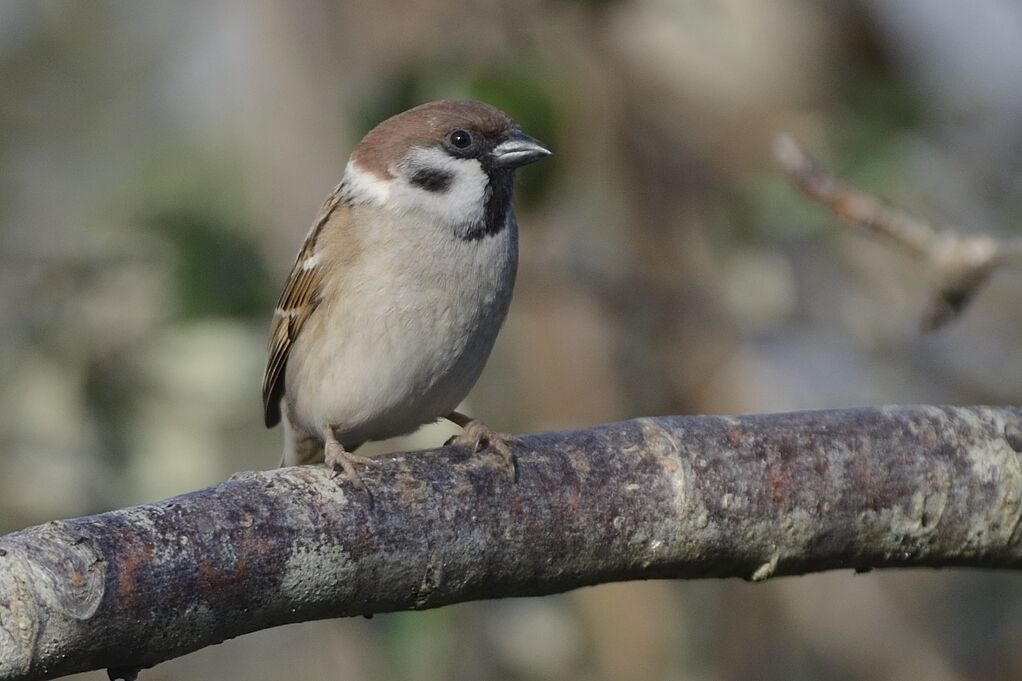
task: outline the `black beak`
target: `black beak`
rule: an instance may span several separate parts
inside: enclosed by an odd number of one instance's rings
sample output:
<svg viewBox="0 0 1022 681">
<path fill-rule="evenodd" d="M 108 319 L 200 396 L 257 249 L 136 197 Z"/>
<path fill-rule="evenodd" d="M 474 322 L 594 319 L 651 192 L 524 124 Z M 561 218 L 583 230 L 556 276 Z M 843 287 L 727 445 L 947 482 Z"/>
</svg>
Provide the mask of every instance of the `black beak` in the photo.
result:
<svg viewBox="0 0 1022 681">
<path fill-rule="evenodd" d="M 508 139 L 495 147 L 491 153 L 494 166 L 501 168 L 516 168 L 530 163 L 550 155 L 551 151 L 537 140 L 519 131 L 514 131 L 509 135 Z"/>
</svg>

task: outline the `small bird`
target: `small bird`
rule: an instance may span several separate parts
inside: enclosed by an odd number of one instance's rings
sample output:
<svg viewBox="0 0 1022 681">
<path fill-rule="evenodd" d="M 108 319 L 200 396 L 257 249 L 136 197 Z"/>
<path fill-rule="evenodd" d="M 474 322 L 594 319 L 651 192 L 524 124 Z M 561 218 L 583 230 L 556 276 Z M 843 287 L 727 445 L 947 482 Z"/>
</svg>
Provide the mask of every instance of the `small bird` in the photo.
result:
<svg viewBox="0 0 1022 681">
<path fill-rule="evenodd" d="M 283 420 L 284 446 L 281 466 L 322 462 L 364 487 L 353 464 L 372 465 L 374 461 L 351 453 L 363 443 L 408 433 L 443 417 L 464 428 L 454 443 L 493 449 L 514 470 L 509 436 L 494 432 L 478 421 L 454 410 L 481 374 L 509 307 L 517 270 L 517 226 L 512 204 L 515 169 L 551 154 L 544 145 L 524 133 L 507 114 L 481 101 L 432 101 L 391 117 L 366 134 L 350 156 L 342 180 L 323 205 L 300 250 L 275 309 L 270 331 L 268 359 L 262 387 L 265 423 L 268 428 Z"/>
</svg>

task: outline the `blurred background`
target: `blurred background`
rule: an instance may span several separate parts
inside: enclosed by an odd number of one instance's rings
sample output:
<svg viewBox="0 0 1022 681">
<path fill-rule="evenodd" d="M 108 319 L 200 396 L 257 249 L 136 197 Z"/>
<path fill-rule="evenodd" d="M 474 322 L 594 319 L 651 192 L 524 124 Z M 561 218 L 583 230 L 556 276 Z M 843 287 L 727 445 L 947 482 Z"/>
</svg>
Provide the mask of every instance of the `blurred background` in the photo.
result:
<svg viewBox="0 0 1022 681">
<path fill-rule="evenodd" d="M 940 224 L 1001 234 L 1022 230 L 1022 11 L 1018 0 L 518 0 L 317 1 L 221 0 L 165 3 L 0 1 L 0 531 L 160 498 L 218 482 L 234 471 L 276 466 L 282 434 L 262 427 L 259 389 L 269 315 L 302 238 L 357 140 L 382 117 L 441 96 L 482 98 L 503 108 L 555 150 L 555 157 L 522 171 L 519 196 L 522 267 L 510 316 L 468 410 L 501 431 L 563 429 L 643 415 L 767 411 L 888 403 L 1022 403 L 1022 272 L 999 272 L 958 321 L 934 334 L 919 331 L 930 295 L 927 271 L 891 247 L 860 235 L 796 194 L 770 159 L 770 142 L 785 129 L 848 178 Z M 254 634 L 154 668 L 143 679 L 653 680 L 868 679 L 990 680 L 1022 678 L 1022 600 L 1016 575 L 956 570 L 826 574 L 751 585 L 737 580 L 611 584 L 548 598 L 468 604 L 434 611 L 312 623 Z M 452 431 L 438 425 L 378 450 L 438 445 Z"/>
</svg>

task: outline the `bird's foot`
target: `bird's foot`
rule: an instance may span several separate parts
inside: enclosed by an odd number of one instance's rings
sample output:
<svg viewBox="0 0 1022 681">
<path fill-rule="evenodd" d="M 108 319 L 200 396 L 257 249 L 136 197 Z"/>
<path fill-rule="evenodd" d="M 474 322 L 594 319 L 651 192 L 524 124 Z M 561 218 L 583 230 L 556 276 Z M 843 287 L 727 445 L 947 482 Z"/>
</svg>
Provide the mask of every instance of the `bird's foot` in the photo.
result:
<svg viewBox="0 0 1022 681">
<path fill-rule="evenodd" d="M 326 427 L 324 431 L 325 446 L 324 451 L 324 462 L 326 466 L 336 473 L 344 476 L 354 485 L 361 488 L 371 497 L 371 493 L 355 467 L 356 464 L 368 467 L 374 467 L 379 465 L 378 461 L 348 452 L 337 440 L 332 428 Z"/>
<path fill-rule="evenodd" d="M 487 448 L 499 456 L 512 481 L 516 482 L 518 478 L 518 471 L 517 458 L 512 450 L 512 446 L 523 444 L 519 438 L 511 434 L 495 432 L 479 421 L 472 419 L 462 424 L 463 432 L 459 435 L 451 437 L 445 444 L 451 444 L 470 447 L 473 454 Z"/>
</svg>

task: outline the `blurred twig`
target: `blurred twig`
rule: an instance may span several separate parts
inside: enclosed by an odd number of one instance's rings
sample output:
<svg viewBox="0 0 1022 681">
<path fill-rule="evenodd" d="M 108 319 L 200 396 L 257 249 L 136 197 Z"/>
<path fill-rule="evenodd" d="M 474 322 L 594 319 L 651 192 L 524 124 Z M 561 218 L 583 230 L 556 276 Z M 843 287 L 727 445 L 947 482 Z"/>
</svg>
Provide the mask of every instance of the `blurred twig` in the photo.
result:
<svg viewBox="0 0 1022 681">
<path fill-rule="evenodd" d="M 240 474 L 220 485 L 160 502 L 83 518 L 53 522 L 0 537 L 0 681 L 24 681 L 107 667 L 113 676 L 130 678 L 139 669 L 257 629 L 314 619 L 433 607 L 474 599 L 546 594 L 602 582 L 651 578 L 740 577 L 752 580 L 831 569 L 909 566 L 973 566 L 1022 569 L 1022 546 L 1018 530 L 1022 513 L 1022 408 L 891 407 L 742 417 L 666 417 L 641 419 L 584 430 L 526 436 L 518 447 L 520 480 L 513 484 L 492 456 L 455 447 L 397 455 L 362 473 L 375 503 L 321 466 Z"/>
<path fill-rule="evenodd" d="M 851 223 L 862 226 L 890 240 L 927 264 L 936 275 L 937 282 L 934 300 L 923 324 L 930 329 L 935 329 L 956 318 L 997 268 L 1010 265 L 1022 265 L 1022 239 L 999 240 L 989 236 L 964 234 L 948 229 L 937 230 L 932 224 L 886 204 L 879 199 L 834 175 L 801 149 L 791 137 L 783 134 L 776 139 L 774 147 L 775 157 L 803 193 L 828 207 L 836 214 Z"/>
</svg>

